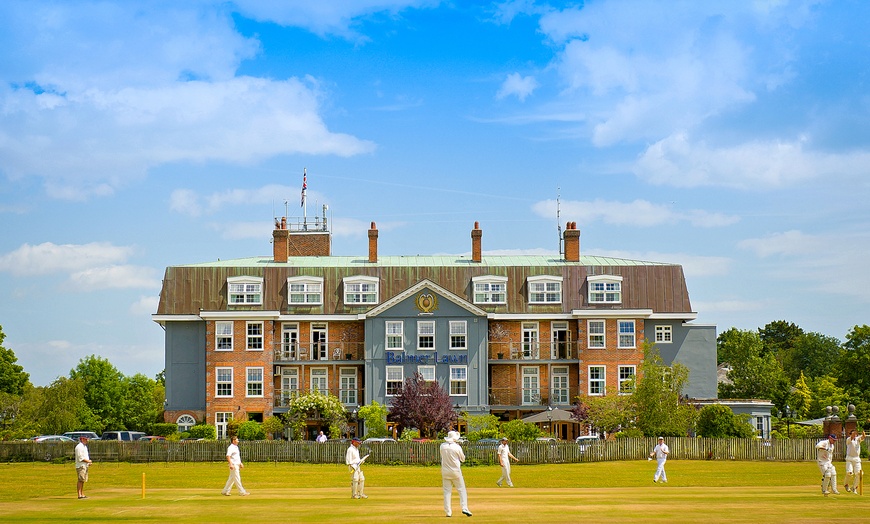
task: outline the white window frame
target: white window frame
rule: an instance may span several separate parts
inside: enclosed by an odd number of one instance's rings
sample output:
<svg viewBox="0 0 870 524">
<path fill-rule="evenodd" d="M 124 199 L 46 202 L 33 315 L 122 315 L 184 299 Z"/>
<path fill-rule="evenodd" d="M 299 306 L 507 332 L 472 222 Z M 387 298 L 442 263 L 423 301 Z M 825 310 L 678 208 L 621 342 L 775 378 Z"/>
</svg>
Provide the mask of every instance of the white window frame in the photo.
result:
<svg viewBox="0 0 870 524">
<path fill-rule="evenodd" d="M 345 405 L 358 405 L 358 372 L 357 368 L 351 367 L 341 367 L 339 371 L 340 382 L 339 387 L 339 393 L 340 401 Z"/>
<path fill-rule="evenodd" d="M 386 350 L 392 350 L 396 351 L 405 349 L 404 348 L 403 326 L 404 322 L 400 320 L 401 321 L 385 321 L 385 346 Z"/>
<path fill-rule="evenodd" d="M 673 326 L 669 325 L 655 325 L 655 343 L 660 344 L 669 344 L 673 342 Z"/>
<path fill-rule="evenodd" d="M 233 377 L 234 371 L 233 367 L 220 366 L 222 367 L 215 367 L 215 398 L 233 398 Z M 223 388 L 224 392 L 220 393 Z"/>
<path fill-rule="evenodd" d="M 263 351 L 265 343 L 264 338 L 265 329 L 264 322 L 260 321 L 256 321 L 254 322 L 246 322 L 246 351 Z"/>
<path fill-rule="evenodd" d="M 618 348 L 621 349 L 632 349 L 636 348 L 636 320 L 617 320 Z"/>
<path fill-rule="evenodd" d="M 328 360 L 329 356 L 328 341 L 329 328 L 327 322 L 312 322 L 310 325 L 310 353 L 309 358 L 312 360 Z M 318 336 L 322 334 L 322 338 L 315 340 L 315 336 Z"/>
<path fill-rule="evenodd" d="M 233 351 L 233 321 L 216 321 L 214 329 L 215 331 L 215 351 L 225 351 L 229 352 Z"/>
<path fill-rule="evenodd" d="M 344 292 L 344 305 L 360 305 L 377 304 L 379 295 L 379 278 L 366 276 L 353 276 L 343 278 Z"/>
<path fill-rule="evenodd" d="M 188 431 L 192 426 L 196 425 L 196 420 L 192 415 L 186 414 L 182 414 L 177 418 L 176 423 L 179 434 L 180 433 Z"/>
<path fill-rule="evenodd" d="M 540 358 L 540 327 L 538 322 L 523 322 L 521 325 L 521 333 L 522 341 L 521 346 L 523 359 L 536 359 Z"/>
<path fill-rule="evenodd" d="M 385 394 L 388 398 L 394 396 L 404 381 L 404 370 L 403 366 L 385 366 Z"/>
<path fill-rule="evenodd" d="M 619 395 L 627 395 L 632 393 L 634 389 L 628 389 L 628 386 L 624 386 L 623 384 L 633 381 L 636 377 L 636 365 L 620 365 L 618 368 L 618 387 Z"/>
<path fill-rule="evenodd" d="M 588 396 L 602 396 L 606 394 L 606 365 L 590 365 L 587 367 L 588 389 Z M 593 376 L 593 370 L 596 370 L 595 376 Z M 600 372 L 600 377 L 596 375 Z"/>
<path fill-rule="evenodd" d="M 594 275 L 587 277 L 587 283 L 588 303 L 593 304 L 617 304 L 622 302 L 622 285 L 623 277 L 616 275 Z"/>
<path fill-rule="evenodd" d="M 299 323 L 282 323 L 281 348 L 281 354 L 282 360 L 298 360 L 299 356 Z"/>
<path fill-rule="evenodd" d="M 299 386 L 299 368 L 295 367 L 282 367 L 281 372 L 281 391 L 280 393 L 282 401 L 281 405 L 285 407 L 290 400 L 299 396 L 300 395 Z"/>
<path fill-rule="evenodd" d="M 225 439 L 227 436 L 227 429 L 229 421 L 233 420 L 233 412 L 215 412 L 215 424 L 217 435 L 217 440 Z"/>
<path fill-rule="evenodd" d="M 506 304 L 506 288 L 508 280 L 507 277 L 491 275 L 484 275 L 482 276 L 472 277 L 473 304 Z"/>
<path fill-rule="evenodd" d="M 262 398 L 264 395 L 265 386 L 264 369 L 263 367 L 246 367 L 246 398 Z"/>
<path fill-rule="evenodd" d="M 522 405 L 541 405 L 540 384 L 540 368 L 537 366 L 523 366 L 521 371 L 522 383 Z"/>
<path fill-rule="evenodd" d="M 467 330 L 467 321 L 463 320 L 459 321 L 449 321 L 449 349 L 454 350 L 465 350 L 468 346 L 467 339 L 468 341 Z"/>
<path fill-rule="evenodd" d="M 310 367 L 309 387 L 310 385 L 309 392 L 317 391 L 323 394 L 329 393 L 329 375 L 327 367 Z M 321 382 L 323 387 L 321 389 Z"/>
<path fill-rule="evenodd" d="M 606 349 L 606 319 L 587 319 L 587 347 L 590 349 Z"/>
<path fill-rule="evenodd" d="M 421 376 L 426 383 L 431 383 L 436 381 L 436 366 L 432 365 L 418 365 L 417 371 Z"/>
<path fill-rule="evenodd" d="M 287 277 L 287 298 L 289 306 L 307 306 L 322 305 L 323 301 L 323 284 L 324 280 L 322 277 L 306 276 Z"/>
<path fill-rule="evenodd" d="M 562 277 L 547 275 L 540 275 L 538 276 L 531 276 L 527 278 L 528 296 L 528 304 L 562 304 L 562 285 L 563 281 Z"/>
<path fill-rule="evenodd" d="M 572 348 L 571 343 L 572 335 L 569 323 L 565 321 L 552 321 L 550 325 L 551 351 L 551 359 L 570 358 L 572 355 Z M 565 332 L 567 340 L 559 342 L 556 338 L 556 332 Z M 560 357 L 560 343 L 565 345 L 564 351 L 565 357 Z"/>
<path fill-rule="evenodd" d="M 468 373 L 467 366 L 463 365 L 459 365 L 457 366 L 450 366 L 449 371 L 450 375 L 449 382 L 449 396 L 468 396 Z"/>
<path fill-rule="evenodd" d="M 567 366 L 553 366 L 551 369 L 551 391 L 550 400 L 551 404 L 565 405 L 569 404 L 570 393 L 569 384 L 569 370 Z"/>
<path fill-rule="evenodd" d="M 417 349 L 426 351 L 435 350 L 435 338 L 436 324 L 434 320 L 417 320 Z"/>
<path fill-rule="evenodd" d="M 262 305 L 263 285 L 263 278 L 250 276 L 227 277 L 227 303 L 230 305 Z"/>
</svg>

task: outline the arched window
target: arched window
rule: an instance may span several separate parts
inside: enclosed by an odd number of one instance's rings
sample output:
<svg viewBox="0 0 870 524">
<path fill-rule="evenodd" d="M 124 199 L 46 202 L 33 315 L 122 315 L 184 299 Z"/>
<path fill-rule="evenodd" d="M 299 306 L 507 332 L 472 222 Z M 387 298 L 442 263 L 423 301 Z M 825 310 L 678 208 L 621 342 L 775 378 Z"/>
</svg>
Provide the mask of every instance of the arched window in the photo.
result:
<svg viewBox="0 0 870 524">
<path fill-rule="evenodd" d="M 196 421 L 191 415 L 185 414 L 179 417 L 176 422 L 178 427 L 178 432 L 185 432 L 190 430 L 190 428 L 196 424 Z"/>
</svg>

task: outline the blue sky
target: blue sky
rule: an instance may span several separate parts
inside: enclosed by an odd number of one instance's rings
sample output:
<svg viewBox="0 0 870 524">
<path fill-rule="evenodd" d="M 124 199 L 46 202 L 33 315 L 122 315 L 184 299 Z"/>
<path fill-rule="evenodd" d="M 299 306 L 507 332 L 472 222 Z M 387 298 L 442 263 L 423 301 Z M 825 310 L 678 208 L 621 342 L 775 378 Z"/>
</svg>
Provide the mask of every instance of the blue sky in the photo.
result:
<svg viewBox="0 0 870 524">
<path fill-rule="evenodd" d="M 705 2 L 593 1 L 584 3 L 391 0 L 111 2 L 8 0 L 0 4 L 0 257 L 0 320 L 6 340 L 36 385 L 46 385 L 92 353 L 107 358 L 127 375 L 163 370 L 163 330 L 152 322 L 165 266 L 269 254 L 273 216 L 302 214 L 299 201 L 303 167 L 308 169 L 308 216 L 329 205 L 335 255 L 366 254 L 368 224 L 377 221 L 381 255 L 469 253 L 472 224 L 481 222 L 484 253 L 558 252 L 556 197 L 561 201 L 561 223 L 577 221 L 583 253 L 683 264 L 698 322 L 750 330 L 781 319 L 841 340 L 852 326 L 867 324 L 870 250 L 870 40 L 865 38 L 870 4 L 858 1 L 787 1 Z"/>
</svg>

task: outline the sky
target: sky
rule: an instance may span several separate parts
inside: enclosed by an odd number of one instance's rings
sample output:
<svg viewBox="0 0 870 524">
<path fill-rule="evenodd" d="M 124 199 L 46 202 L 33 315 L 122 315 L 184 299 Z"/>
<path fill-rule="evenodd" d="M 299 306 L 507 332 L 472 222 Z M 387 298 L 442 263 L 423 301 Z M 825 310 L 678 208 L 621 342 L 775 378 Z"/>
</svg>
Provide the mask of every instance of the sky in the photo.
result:
<svg viewBox="0 0 870 524">
<path fill-rule="evenodd" d="M 162 327 L 153 322 L 165 267 L 270 254 L 274 217 L 320 216 L 327 204 L 335 255 L 366 255 L 369 223 L 378 223 L 380 255 L 469 254 L 474 221 L 480 222 L 484 254 L 558 253 L 559 226 L 573 220 L 581 231 L 581 253 L 683 265 L 697 323 L 753 330 L 780 319 L 842 341 L 853 326 L 867 324 L 870 301 L 870 40 L 866 36 L 870 3 L 859 1 L 689 1 L 489 2 L 417 0 L 221 1 L 150 1 L 6 0 L 0 3 L 0 225 L 0 325 L 11 348 L 35 385 L 47 385 L 92 354 L 107 359 L 126 375 L 154 376 L 164 368 Z M 303 170 L 307 170 L 307 205 L 299 206 Z"/>
</svg>

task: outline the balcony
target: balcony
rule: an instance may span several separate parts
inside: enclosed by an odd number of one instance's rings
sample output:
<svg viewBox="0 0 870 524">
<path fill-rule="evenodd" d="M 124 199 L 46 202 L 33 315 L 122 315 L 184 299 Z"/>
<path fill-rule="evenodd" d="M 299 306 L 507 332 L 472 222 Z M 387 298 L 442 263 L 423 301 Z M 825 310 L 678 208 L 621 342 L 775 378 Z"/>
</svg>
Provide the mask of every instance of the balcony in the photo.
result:
<svg viewBox="0 0 870 524">
<path fill-rule="evenodd" d="M 306 361 L 348 361 L 365 360 L 364 342 L 338 342 L 336 343 L 304 345 L 300 344 L 283 344 L 274 350 L 274 363 Z"/>
<path fill-rule="evenodd" d="M 570 406 L 580 393 L 578 386 L 564 388 L 535 387 L 519 388 L 490 388 L 489 401 L 491 407 L 508 407 L 560 406 Z"/>
<path fill-rule="evenodd" d="M 490 360 L 578 360 L 580 351 L 577 342 L 542 342 L 520 341 L 490 341 L 488 355 Z"/>
<path fill-rule="evenodd" d="M 329 390 L 329 393 L 337 396 L 345 406 L 351 409 L 358 407 L 364 398 L 364 388 L 357 388 L 355 389 L 343 389 L 336 391 Z M 273 406 L 276 408 L 286 408 L 278 411 L 285 411 L 292 400 L 298 397 L 312 392 L 312 390 L 294 389 L 287 389 L 283 390 L 275 389 Z"/>
</svg>

